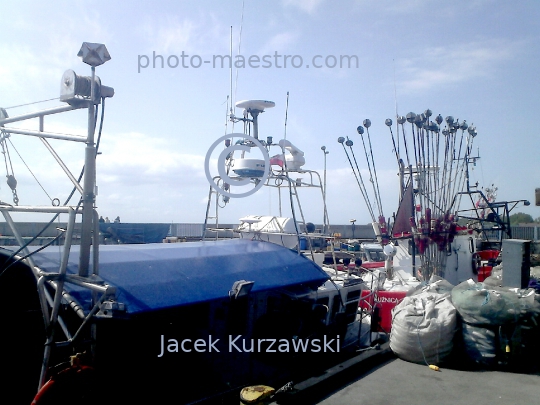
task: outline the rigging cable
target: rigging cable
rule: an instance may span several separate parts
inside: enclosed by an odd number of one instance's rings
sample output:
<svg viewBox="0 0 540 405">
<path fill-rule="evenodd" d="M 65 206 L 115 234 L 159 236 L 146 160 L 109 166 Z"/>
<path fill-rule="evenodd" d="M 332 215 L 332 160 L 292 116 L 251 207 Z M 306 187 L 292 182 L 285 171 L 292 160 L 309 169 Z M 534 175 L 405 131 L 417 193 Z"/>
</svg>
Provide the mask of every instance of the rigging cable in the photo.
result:
<svg viewBox="0 0 540 405">
<path fill-rule="evenodd" d="M 4 264 L 8 263 L 13 257 L 29 246 L 29 245 L 45 232 L 46 229 L 59 217 L 60 213 L 56 213 L 53 217 L 40 231 L 17 250 L 12 253 L 4 262 Z M 102 98 L 102 108 L 99 131 L 98 132 L 98 138 L 96 144 L 96 156 L 97 158 L 100 141 L 102 134 L 104 116 L 105 102 L 105 98 Z M 71 192 L 65 201 L 63 205 L 66 206 L 69 202 L 77 189 L 74 186 Z M 2 270 L 0 273 L 0 277 L 9 267 L 18 262 L 24 258 L 21 257 Z M 83 165 L 77 181 L 80 182 L 84 174 L 85 168 Z M 94 117 L 94 132 L 96 128 L 98 109 L 96 109 Z M 82 195 L 77 205 L 76 212 L 82 203 Z"/>
<path fill-rule="evenodd" d="M 28 103 L 14 106 L 8 107 L 4 107 L 5 110 L 9 109 L 21 107 L 31 105 L 40 103 L 50 101 L 56 100 L 60 98 L 61 97 L 57 97 L 49 99 L 33 102 Z"/>
<path fill-rule="evenodd" d="M 21 160 L 32 176 L 33 177 L 44 192 L 51 201 L 52 203 L 53 199 L 47 192 L 43 186 L 39 181 L 32 171 L 28 165 L 22 157 L 12 142 L 11 139 L 8 139 L 11 145 Z"/>
</svg>

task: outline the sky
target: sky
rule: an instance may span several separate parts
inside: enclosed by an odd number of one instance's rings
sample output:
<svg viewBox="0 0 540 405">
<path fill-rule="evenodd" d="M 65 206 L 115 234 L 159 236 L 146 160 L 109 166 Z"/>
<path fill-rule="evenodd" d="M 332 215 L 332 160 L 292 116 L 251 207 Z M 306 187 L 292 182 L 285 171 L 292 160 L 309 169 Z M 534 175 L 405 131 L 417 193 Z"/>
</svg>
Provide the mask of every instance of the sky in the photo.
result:
<svg viewBox="0 0 540 405">
<path fill-rule="evenodd" d="M 451 115 L 477 127 L 473 149 L 481 157 L 470 171 L 470 181 L 481 188 L 497 186 L 499 200 L 531 200 L 530 207 L 519 205 L 513 210 L 540 217 L 540 207 L 535 207 L 535 188 L 540 187 L 540 147 L 536 114 L 540 109 L 538 68 L 540 57 L 539 1 L 455 0 L 369 1 L 365 0 L 187 1 L 21 1 L 3 4 L 3 34 L 0 43 L 0 104 L 10 117 L 63 104 L 58 100 L 9 108 L 59 97 L 60 81 L 65 70 L 71 69 L 81 76 L 90 76 L 90 68 L 76 56 L 83 42 L 105 43 L 112 59 L 95 69 L 103 84 L 115 88 L 114 97 L 106 100 L 104 122 L 97 160 L 97 212 L 112 219 L 120 215 L 122 222 L 203 223 L 210 189 L 204 170 L 205 156 L 215 140 L 231 132 L 242 132 L 243 125 L 226 122 L 229 102 L 253 99 L 274 101 L 276 105 L 259 116 L 259 138 L 287 139 L 305 153 L 305 168 L 323 173 L 325 166 L 322 145 L 326 147 L 327 206 L 330 224 L 369 223 L 371 218 L 338 137 L 350 137 L 363 175 L 369 177 L 357 128 L 366 119 L 371 119 L 370 135 L 384 213 L 387 217 L 397 210 L 399 185 L 391 135 L 383 121 L 411 112 L 420 113 L 428 109 L 445 117 Z M 64 201 L 73 186 L 37 138 L 12 134 L 8 143 L 20 205 L 50 205 L 54 197 Z M 249 197 L 232 199 L 218 214 L 220 223 L 237 223 L 243 215 L 279 215 L 276 191 L 261 190 Z M 77 111 L 45 117 L 45 131 L 85 135 L 87 130 L 87 111 Z M 84 160 L 84 144 L 53 140 L 49 141 L 76 177 Z M 322 200 L 319 188 L 299 193 L 306 221 L 322 224 Z M 247 64 L 234 70 L 211 63 L 217 55 L 229 55 L 232 47 L 234 57 L 241 55 Z M 0 201 L 13 202 L 11 189 L 2 181 Z M 38 130 L 37 119 L 8 126 Z M 14 220 L 33 220 L 26 214 L 14 214 Z M 339 65 L 340 58 L 353 63 Z"/>
</svg>

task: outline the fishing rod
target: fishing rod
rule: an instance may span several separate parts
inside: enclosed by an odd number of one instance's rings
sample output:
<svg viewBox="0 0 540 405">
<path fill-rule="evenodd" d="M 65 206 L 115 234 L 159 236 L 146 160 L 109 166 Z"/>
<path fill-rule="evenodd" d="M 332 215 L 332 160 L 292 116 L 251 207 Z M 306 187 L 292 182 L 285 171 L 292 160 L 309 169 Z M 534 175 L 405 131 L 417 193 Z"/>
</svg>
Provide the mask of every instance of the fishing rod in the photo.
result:
<svg viewBox="0 0 540 405">
<path fill-rule="evenodd" d="M 396 130 L 398 142 L 398 146 L 396 148 L 396 144 L 394 134 L 392 130 L 393 121 L 389 118 L 385 120 L 385 124 L 389 129 L 391 136 L 393 146 L 393 150 L 395 154 L 396 159 L 399 170 L 400 186 L 399 203 L 401 203 L 405 189 L 404 177 L 405 175 L 404 164 L 403 160 L 400 156 L 399 137 L 399 130 L 400 120 L 402 117 L 404 122 L 405 118 L 397 115 L 397 105 L 396 107 L 396 118 L 397 116 L 396 125 Z M 405 151 L 407 155 L 407 161 L 408 159 L 408 152 L 406 148 L 407 146 L 405 142 Z"/>
<path fill-rule="evenodd" d="M 363 135 L 364 132 L 361 126 L 358 127 L 358 132 L 361 136 L 362 142 L 364 149 L 369 172 L 370 176 L 370 181 L 372 184 L 375 199 L 378 209 L 379 217 L 383 217 L 382 206 L 382 202 L 381 202 L 377 176 L 370 137 L 369 132 L 369 127 L 371 126 L 371 122 L 368 118 L 363 121 L 364 126 L 365 126 L 368 139 L 369 148 L 370 152 L 369 155 L 371 158 L 371 164 L 370 162 Z M 371 166 L 373 165 L 373 171 Z"/>
<path fill-rule="evenodd" d="M 454 168 L 457 172 L 456 141 L 457 143 L 457 132 L 460 126 L 459 119 L 456 119 L 451 127 L 452 139 L 452 160 L 450 165 L 450 169 L 449 178 L 450 183 L 447 195 L 447 201 L 445 201 L 445 207 L 448 203 L 448 202 L 452 195 L 452 193 L 455 188 Z"/>
<path fill-rule="evenodd" d="M 426 173 L 423 154 L 423 138 L 421 132 L 421 128 L 423 120 L 421 115 L 419 113 L 418 115 L 413 113 L 415 118 L 412 121 L 411 126 L 413 130 L 413 139 L 415 147 L 416 171 L 418 180 L 417 183 L 418 194 L 420 198 L 421 207 L 427 207 L 426 196 Z M 425 225 L 423 220 L 422 223 Z"/>
<path fill-rule="evenodd" d="M 447 126 L 445 130 L 443 130 L 443 135 L 445 135 L 445 153 L 443 174 L 442 179 L 443 179 L 442 183 L 443 191 L 441 195 L 440 206 L 447 206 L 448 197 L 451 184 L 451 177 L 454 154 L 455 153 L 452 144 L 455 143 L 454 138 L 455 131 L 453 130 L 454 120 L 453 116 L 447 116 L 445 120 Z"/>
<path fill-rule="evenodd" d="M 423 124 L 422 129 L 425 135 L 427 150 L 426 152 L 428 173 L 434 173 L 433 177 L 428 175 L 427 189 L 429 190 L 427 192 L 430 197 L 433 194 L 434 180 L 437 177 L 436 168 L 432 167 L 430 159 L 430 140 L 431 124 L 429 120 L 432 114 L 431 110 L 428 109 L 424 111 L 425 120 Z M 432 203 L 430 207 L 432 210 L 432 214 L 434 213 Z"/>
<path fill-rule="evenodd" d="M 440 168 L 439 164 L 440 146 L 440 139 L 441 131 L 440 126 L 443 121 L 443 117 L 439 114 L 435 119 L 436 127 L 434 126 L 436 137 L 435 143 L 436 147 L 432 149 L 434 154 L 434 164 L 437 170 L 437 174 L 435 184 L 434 202 L 438 203 L 438 196 L 440 189 Z"/>
<path fill-rule="evenodd" d="M 460 161 L 463 159 L 461 155 L 463 145 L 463 141 L 465 129 L 468 127 L 465 120 L 461 123 L 458 122 L 459 127 L 455 130 L 461 129 L 461 134 L 458 152 L 456 157 L 453 159 L 455 160 L 456 172 L 454 178 L 452 191 L 451 195 L 453 196 L 458 189 L 458 183 L 460 183 L 458 177 L 460 174 L 463 175 L 463 165 L 460 164 Z"/>
<path fill-rule="evenodd" d="M 377 191 L 376 194 L 376 198 L 378 199 L 380 210 L 380 216 L 379 221 L 381 221 L 381 217 L 385 218 L 384 217 L 383 209 L 380 191 L 378 180 L 377 172 L 374 159 L 370 137 L 369 130 L 366 130 L 366 131 L 368 135 L 368 140 L 370 152 L 371 160 L 372 160 L 373 168 L 375 179 L 375 183 Z M 370 124 L 371 125 L 370 121 L 368 120 L 367 120 Z M 365 127 L 368 128 L 370 127 Z"/>
<path fill-rule="evenodd" d="M 431 274 L 440 274 L 443 270 L 441 265 L 445 262 L 445 247 L 449 239 L 449 232 L 452 222 L 448 212 L 448 197 L 451 192 L 462 183 L 463 178 L 459 177 L 460 171 L 454 167 L 456 163 L 453 157 L 461 157 L 465 149 L 462 142 L 461 149 L 457 149 L 456 134 L 451 124 L 450 131 L 441 132 L 440 126 L 444 120 L 440 114 L 431 121 L 433 114 L 431 110 L 427 109 L 421 114 L 410 113 L 405 117 L 398 117 L 398 136 L 400 124 L 402 128 L 403 142 L 409 163 L 414 154 L 415 171 L 409 173 L 412 182 L 416 184 L 414 196 L 417 201 L 411 222 L 419 250 L 423 272 L 423 276 L 427 279 Z M 404 126 L 405 122 L 410 122 L 412 133 L 412 147 L 408 140 Z M 390 121 L 386 120 L 386 125 L 390 127 Z M 445 162 L 441 170 L 440 163 Z"/>
<path fill-rule="evenodd" d="M 412 136 L 413 142 L 414 160 L 415 166 L 418 170 L 419 164 L 417 150 L 416 144 L 416 140 L 414 128 L 414 121 L 416 117 L 416 113 L 411 112 L 407 114 L 406 119 L 411 125 Z M 405 136 L 405 132 L 403 132 L 404 134 Z"/>
<path fill-rule="evenodd" d="M 354 153 L 352 149 L 353 141 L 348 138 L 345 142 L 345 137 L 339 137 L 338 141 L 342 146 L 344 150 L 360 190 L 366 204 L 371 217 L 373 222 L 375 222 L 375 217 L 367 191 L 360 171 L 356 162 L 356 157 L 355 159 Z M 353 165 L 349 155 L 345 147 L 344 143 L 349 147 L 352 153 L 358 170 L 358 175 Z M 358 127 L 359 132 L 361 127 Z"/>
<path fill-rule="evenodd" d="M 399 164 L 400 160 L 398 148 L 396 148 L 396 145 L 394 135 L 392 129 L 393 120 L 389 118 L 385 120 L 385 125 L 389 128 L 393 145 L 393 149 L 395 153 L 397 163 Z M 398 134 L 398 142 L 399 140 L 399 132 Z"/>
<path fill-rule="evenodd" d="M 385 124 L 388 128 L 390 132 L 393 145 L 393 150 L 395 154 L 396 159 L 399 171 L 400 185 L 399 203 L 401 203 L 402 198 L 405 191 L 405 183 L 404 181 L 405 171 L 403 159 L 400 157 L 399 136 L 399 125 L 405 121 L 405 118 L 397 115 L 397 106 L 396 109 L 396 118 L 397 116 L 396 125 L 396 129 L 398 144 L 396 148 L 396 143 L 393 131 L 392 130 L 393 121 L 389 118 L 385 120 Z M 408 160 L 408 156 L 407 145 L 405 142 L 405 152 L 407 155 L 407 162 Z M 400 119 L 403 118 L 403 121 Z"/>
<path fill-rule="evenodd" d="M 425 279 L 429 279 L 432 273 L 432 251 L 430 242 L 431 232 L 431 207 L 429 197 L 429 183 L 431 175 L 429 166 L 426 162 L 426 154 L 425 135 L 424 125 L 426 121 L 426 114 L 417 114 L 414 119 L 413 128 L 416 127 L 416 143 L 417 150 L 416 154 L 418 158 L 417 171 L 417 177 L 419 181 L 418 189 L 421 202 L 420 209 L 417 209 L 419 226 L 421 234 L 420 238 L 421 253 L 423 250 L 423 255 L 421 255 L 421 261 L 423 272 Z"/>
<path fill-rule="evenodd" d="M 407 120 L 405 116 L 399 116 L 397 119 L 397 123 L 401 126 L 403 139 L 406 156 L 407 163 L 407 167 L 410 167 L 411 163 L 410 162 L 408 147 L 408 146 L 405 133 L 404 124 Z M 398 140 L 399 138 L 399 125 L 398 127 Z"/>
<path fill-rule="evenodd" d="M 444 205 L 445 198 L 448 185 L 447 182 L 448 163 L 449 151 L 449 138 L 451 135 L 447 127 L 441 131 L 444 138 L 444 154 L 443 167 L 440 184 L 441 184 L 441 192 L 438 200 L 438 204 L 443 207 Z"/>
<path fill-rule="evenodd" d="M 451 211 L 455 200 L 454 196 L 468 183 L 468 165 L 472 151 L 472 142 L 477 130 L 469 127 L 465 120 L 461 121 L 450 116 L 435 115 L 429 108 L 419 115 L 411 112 L 404 116 L 397 116 L 397 130 L 395 135 L 392 128 L 393 121 L 387 118 L 384 123 L 389 129 L 392 141 L 394 155 L 400 168 L 400 176 L 407 176 L 408 183 L 412 190 L 412 211 L 409 218 L 413 239 L 419 255 L 420 266 L 419 273 L 425 281 L 433 275 L 444 276 L 449 247 L 457 233 L 457 219 Z M 369 129 L 372 123 L 368 120 L 363 120 L 364 125 L 357 128 L 357 132 L 361 135 L 364 152 L 372 185 L 376 203 L 381 214 L 379 221 L 381 225 L 382 203 Z M 352 148 L 353 142 L 342 137 L 337 141 L 342 144 L 373 221 L 375 217 L 368 193 Z M 404 164 L 400 156 L 404 152 L 409 169 L 407 173 L 403 168 Z M 407 122 L 412 126 L 410 135 L 405 127 Z M 400 150 L 397 141 L 402 140 L 404 151 Z M 404 189 L 405 180 L 400 177 L 400 187 Z M 364 140 L 364 127 L 368 140 Z M 399 202 L 403 202 L 402 194 Z M 349 146 L 350 152 L 344 146 Z"/>
</svg>

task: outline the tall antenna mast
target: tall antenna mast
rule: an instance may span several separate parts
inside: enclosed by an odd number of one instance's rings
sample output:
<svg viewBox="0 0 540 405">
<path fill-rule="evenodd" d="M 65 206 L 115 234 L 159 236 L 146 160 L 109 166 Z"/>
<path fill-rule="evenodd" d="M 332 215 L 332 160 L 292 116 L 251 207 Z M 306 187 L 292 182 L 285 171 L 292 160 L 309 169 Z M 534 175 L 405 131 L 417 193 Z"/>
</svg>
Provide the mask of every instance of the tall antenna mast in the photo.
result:
<svg viewBox="0 0 540 405">
<path fill-rule="evenodd" d="M 244 6 L 245 2 L 243 0 L 242 5 L 242 9 L 241 20 L 239 38 L 238 51 L 238 55 L 242 54 L 241 53 L 241 46 L 242 34 L 243 26 L 244 10 Z M 236 71 L 235 86 L 234 95 L 231 94 L 232 100 L 232 104 L 235 104 L 236 100 L 236 95 L 238 80 L 238 73 L 239 71 L 237 67 Z M 231 70 L 232 68 L 232 54 L 231 56 Z"/>
<path fill-rule="evenodd" d="M 289 97 L 289 92 L 287 92 L 286 99 L 286 105 L 285 118 L 284 135 L 284 139 L 286 139 L 287 133 L 287 127 L 288 115 Z"/>
<path fill-rule="evenodd" d="M 231 25 L 230 30 L 230 114 L 232 115 L 234 111 L 233 110 L 234 99 L 233 98 L 233 61 L 232 63 L 233 57 L 233 28 Z"/>
</svg>

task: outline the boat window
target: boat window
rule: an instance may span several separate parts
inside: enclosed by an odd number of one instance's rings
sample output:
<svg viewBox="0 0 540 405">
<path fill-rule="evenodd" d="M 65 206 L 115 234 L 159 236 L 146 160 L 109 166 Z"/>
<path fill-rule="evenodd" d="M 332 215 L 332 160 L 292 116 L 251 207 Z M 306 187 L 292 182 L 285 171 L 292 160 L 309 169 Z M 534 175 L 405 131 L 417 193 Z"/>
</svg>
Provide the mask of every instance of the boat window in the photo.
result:
<svg viewBox="0 0 540 405">
<path fill-rule="evenodd" d="M 385 260 L 384 253 L 382 250 L 369 250 L 366 252 L 369 258 L 367 259 L 370 261 L 383 261 Z"/>
<path fill-rule="evenodd" d="M 357 302 L 360 297 L 361 290 L 359 289 L 351 291 L 347 294 L 347 302 L 355 300 L 356 300 Z"/>
</svg>

